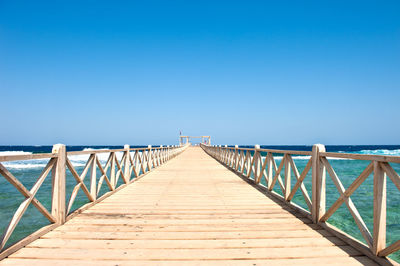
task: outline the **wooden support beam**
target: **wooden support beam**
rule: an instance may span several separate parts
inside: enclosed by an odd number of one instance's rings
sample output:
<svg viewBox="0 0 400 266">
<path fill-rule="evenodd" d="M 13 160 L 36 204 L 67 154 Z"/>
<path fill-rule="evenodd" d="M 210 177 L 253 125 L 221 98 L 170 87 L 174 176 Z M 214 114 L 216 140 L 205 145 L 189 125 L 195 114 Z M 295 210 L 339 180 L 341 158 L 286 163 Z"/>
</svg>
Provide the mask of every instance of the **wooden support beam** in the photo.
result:
<svg viewBox="0 0 400 266">
<path fill-rule="evenodd" d="M 95 154 L 93 154 L 94 158 L 92 161 L 91 166 L 90 183 L 90 193 L 95 200 L 97 197 L 97 185 L 96 168 L 96 159 L 97 155 Z"/>
<path fill-rule="evenodd" d="M 325 152 L 325 146 L 321 144 L 314 144 L 312 150 L 312 209 L 311 213 L 312 215 L 312 219 L 314 223 L 318 223 L 325 212 L 326 206 L 326 198 L 325 194 L 326 184 L 325 185 L 326 175 L 325 167 L 320 161 L 320 152 Z"/>
<path fill-rule="evenodd" d="M 290 154 L 288 154 L 286 155 L 285 166 L 285 180 L 284 178 L 285 191 L 284 196 L 285 200 L 288 200 L 291 190 L 291 166 L 290 161 L 291 157 Z"/>
<path fill-rule="evenodd" d="M 111 164 L 110 177 L 110 181 L 113 188 L 114 190 L 116 187 L 116 174 L 115 170 L 116 168 L 115 166 L 116 156 L 114 152 L 113 152 L 110 154 L 111 158 Z"/>
<path fill-rule="evenodd" d="M 150 145 L 148 145 L 148 152 L 147 161 L 148 171 L 151 171 L 152 167 L 152 146 Z"/>
<path fill-rule="evenodd" d="M 255 145 L 255 149 L 253 157 L 254 173 L 254 178 L 255 182 L 258 182 L 259 179 L 260 169 L 259 159 L 260 155 L 260 145 L 256 144 L 258 145 Z"/>
<path fill-rule="evenodd" d="M 374 190 L 373 188 L 374 196 L 374 203 L 373 201 L 374 210 L 373 215 L 374 213 L 373 221 L 374 219 L 373 236 L 373 253 L 378 255 L 381 250 L 385 249 L 386 245 L 386 175 L 379 163 L 380 162 L 374 161 Z"/>
<path fill-rule="evenodd" d="M 52 149 L 52 153 L 57 153 L 57 161 L 53 167 L 52 172 L 52 214 L 56 219 L 56 224 L 61 224 L 65 223 L 66 215 L 66 191 L 65 193 L 66 185 L 66 178 L 65 180 L 66 172 L 66 146 L 63 144 L 55 144 Z"/>
<path fill-rule="evenodd" d="M 126 144 L 124 145 L 125 153 L 125 158 L 124 173 L 125 183 L 127 183 L 129 182 L 131 177 L 130 164 L 130 157 L 131 159 L 130 152 L 130 145 Z"/>
</svg>

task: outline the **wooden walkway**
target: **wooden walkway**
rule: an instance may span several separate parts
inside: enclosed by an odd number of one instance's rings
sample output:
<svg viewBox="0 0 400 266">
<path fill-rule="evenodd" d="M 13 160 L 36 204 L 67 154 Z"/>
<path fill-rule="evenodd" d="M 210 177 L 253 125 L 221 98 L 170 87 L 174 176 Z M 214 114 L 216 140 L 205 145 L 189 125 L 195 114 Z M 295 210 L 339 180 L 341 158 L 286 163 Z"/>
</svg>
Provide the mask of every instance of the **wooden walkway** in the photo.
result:
<svg viewBox="0 0 400 266">
<path fill-rule="evenodd" d="M 350 265 L 355 264 L 374 265 L 370 259 L 302 216 L 291 211 L 259 191 L 220 164 L 199 148 L 188 148 L 185 152 L 154 171 L 77 216 L 61 226 L 1 261 L 1 265 L 179 265 L 293 265 L 327 264 Z"/>
</svg>

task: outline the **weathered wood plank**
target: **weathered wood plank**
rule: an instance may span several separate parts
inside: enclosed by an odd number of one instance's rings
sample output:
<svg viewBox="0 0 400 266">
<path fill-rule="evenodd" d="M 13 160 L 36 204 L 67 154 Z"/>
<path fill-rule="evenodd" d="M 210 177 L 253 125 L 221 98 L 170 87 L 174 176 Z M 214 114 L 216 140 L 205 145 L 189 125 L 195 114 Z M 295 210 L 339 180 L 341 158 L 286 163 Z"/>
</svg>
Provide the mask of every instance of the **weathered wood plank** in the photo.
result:
<svg viewBox="0 0 400 266">
<path fill-rule="evenodd" d="M 245 231 L 260 231 L 260 225 L 249 224 L 245 226 L 241 224 L 236 224 L 232 225 L 228 224 L 217 225 L 213 224 L 189 225 L 181 226 L 183 225 L 175 225 L 171 224 L 167 225 L 149 225 L 145 224 L 139 225 L 120 225 L 112 226 L 85 224 L 83 225 L 67 225 L 62 228 L 57 229 L 54 231 L 65 232 L 69 231 L 94 232 L 143 232 L 158 232 L 162 231 L 167 232 L 211 232 L 209 231 L 220 232 Z M 319 225 L 315 224 L 275 224 L 263 227 L 263 231 L 290 230 L 294 230 L 296 231 L 300 230 L 321 229 Z"/>
<path fill-rule="evenodd" d="M 216 259 L 265 259 L 314 258 L 318 257 L 322 258 L 329 257 L 333 258 L 355 256 L 361 255 L 360 252 L 349 246 L 343 246 L 339 247 L 307 247 L 307 249 L 302 247 L 280 248 L 248 248 L 212 249 L 208 248 L 198 249 L 166 249 L 162 248 L 158 249 L 102 249 L 98 250 L 94 249 L 85 249 L 84 259 L 125 260 L 186 260 L 201 259 L 205 260 Z M 21 250 L 10 256 L 12 258 L 74 259 L 82 257 L 83 253 L 81 248 L 77 249 L 57 249 L 57 253 L 53 248 L 27 248 Z"/>
<path fill-rule="evenodd" d="M 243 238 L 264 239 L 289 238 L 287 237 L 298 238 L 311 237 L 315 238 L 327 236 L 333 236 L 325 230 L 312 230 L 310 227 L 310 230 L 285 230 L 277 231 L 279 230 L 271 231 L 241 231 L 215 232 L 211 231 L 207 232 L 200 232 L 196 231 L 192 232 L 170 232 L 166 231 L 158 232 L 126 232 L 122 231 L 118 232 L 89 232 L 85 231 L 84 233 L 80 232 L 72 231 L 65 232 L 61 231 L 53 231 L 43 236 L 42 238 L 53 238 L 76 239 L 239 239 Z"/>
<path fill-rule="evenodd" d="M 39 239 L 27 246 L 30 247 L 65 248 L 80 248 L 84 247 L 90 249 L 114 249 L 123 248 L 128 249 L 143 248 L 152 249 L 163 248 L 167 249 L 186 248 L 198 249 L 201 248 L 233 248 L 270 247 L 290 247 L 331 246 L 342 246 L 347 244 L 335 237 L 327 237 L 325 238 L 280 238 L 273 241 L 265 241 L 265 239 L 227 239 L 223 240 L 219 239 L 215 240 L 197 240 L 193 239 L 187 240 L 133 240 L 103 240 L 81 239 L 63 239 L 59 238 L 45 239 Z"/>
<path fill-rule="evenodd" d="M 201 266 L 205 264 L 210 265 L 228 265 L 232 266 L 255 265 L 274 265 L 278 266 L 285 265 L 291 265 L 295 266 L 306 265 L 336 265 L 340 266 L 345 265 L 364 265 L 368 266 L 373 265 L 377 265 L 367 257 L 361 256 L 355 257 L 342 257 L 314 258 L 281 259 L 267 260 L 258 259 L 260 260 L 248 259 L 220 260 L 208 260 L 206 261 L 202 259 L 198 260 L 150 260 L 135 261 L 129 260 L 84 260 L 70 259 L 72 260 L 48 259 L 9 259 L 3 263 L 8 266 L 25 265 L 34 265 L 39 262 L 42 265 L 59 266 L 70 265 L 79 266 L 77 265 L 88 266 L 92 266 L 94 263 L 98 266 L 112 266 L 117 265 L 122 266 L 126 265 L 145 266 L 163 266 L 178 265 L 197 266 Z"/>
</svg>

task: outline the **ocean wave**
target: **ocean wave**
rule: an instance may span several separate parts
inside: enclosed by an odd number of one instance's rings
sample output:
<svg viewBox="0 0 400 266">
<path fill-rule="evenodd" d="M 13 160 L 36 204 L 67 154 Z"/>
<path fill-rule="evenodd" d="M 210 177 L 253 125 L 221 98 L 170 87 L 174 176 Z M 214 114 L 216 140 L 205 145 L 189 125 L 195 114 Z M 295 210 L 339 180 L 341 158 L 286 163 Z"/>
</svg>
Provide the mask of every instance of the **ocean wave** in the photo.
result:
<svg viewBox="0 0 400 266">
<path fill-rule="evenodd" d="M 1 162 L 7 169 L 14 170 L 34 169 L 38 168 L 42 168 L 46 166 L 49 160 L 50 159 L 37 159 L 33 160 L 25 160 L 6 162 Z M 86 154 L 82 155 L 74 155 L 68 156 L 68 158 L 74 167 L 84 167 L 89 159 L 90 154 Z M 0 156 L 11 155 L 27 155 L 32 154 L 32 152 L 18 151 L 0 151 Z M 100 162 L 103 166 L 107 161 L 111 153 L 107 152 L 105 153 L 97 153 L 97 156 Z M 116 152 L 116 156 L 119 161 L 122 160 L 123 152 Z M 84 148 L 83 151 L 92 151 L 108 149 L 108 148 L 97 149 L 89 148 Z"/>
<path fill-rule="evenodd" d="M 28 155 L 32 154 L 32 152 L 18 151 L 0 151 L 0 156 L 18 155 Z"/>
<path fill-rule="evenodd" d="M 22 163 L 18 163 L 18 161 L 10 163 L 7 162 L 3 163 L 4 166 L 9 169 L 17 169 L 15 170 L 24 169 L 30 169 L 39 168 L 43 168 L 47 165 L 47 161 L 46 163 L 34 163 L 30 162 Z"/>
<path fill-rule="evenodd" d="M 2 163 L 6 168 L 11 169 L 22 169 L 37 168 L 41 168 L 45 167 L 48 161 L 48 160 L 39 159 L 37 160 L 24 160 L 20 161 L 2 162 Z M 28 155 L 32 154 L 32 152 L 20 151 L 0 151 L 0 156 L 4 156 L 23 155 Z"/>
<path fill-rule="evenodd" d="M 89 154 L 84 154 L 86 155 L 73 155 L 68 157 L 68 158 L 71 162 L 73 165 L 78 167 L 81 166 L 85 166 L 90 156 Z M 107 152 L 103 153 L 97 153 L 96 155 L 100 162 L 100 163 L 104 165 L 107 161 L 109 159 L 110 153 L 111 152 Z M 109 149 L 107 148 L 95 149 L 91 148 L 84 148 L 83 151 L 95 151 Z M 123 153 L 124 152 L 116 152 L 116 156 L 119 161 L 122 159 Z"/>
<path fill-rule="evenodd" d="M 351 151 L 353 152 L 345 151 L 338 151 L 338 153 L 345 153 L 358 154 L 373 155 L 377 155 L 396 156 L 400 156 L 400 149 L 389 150 L 387 149 L 378 149 L 374 150 L 369 150 Z"/>
<path fill-rule="evenodd" d="M 93 149 L 95 148 L 84 148 L 83 151 L 92 151 L 105 150 L 109 150 L 109 148 Z"/>
<path fill-rule="evenodd" d="M 362 150 L 359 152 L 357 153 L 364 154 L 382 155 L 396 156 L 400 156 L 400 149 L 391 150 L 385 149 L 378 149 L 376 150 Z"/>
</svg>

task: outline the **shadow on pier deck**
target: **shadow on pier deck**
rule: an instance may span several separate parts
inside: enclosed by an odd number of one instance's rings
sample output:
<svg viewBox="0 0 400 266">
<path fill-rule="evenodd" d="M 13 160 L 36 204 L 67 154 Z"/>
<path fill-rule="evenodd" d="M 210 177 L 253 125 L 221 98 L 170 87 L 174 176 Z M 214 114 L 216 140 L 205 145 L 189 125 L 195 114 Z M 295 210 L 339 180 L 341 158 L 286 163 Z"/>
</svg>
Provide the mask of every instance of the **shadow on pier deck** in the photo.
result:
<svg viewBox="0 0 400 266">
<path fill-rule="evenodd" d="M 1 261 L 3 265 L 152 265 L 171 265 L 175 264 L 192 265 L 216 264 L 231 265 L 309 265 L 313 263 L 347 265 L 358 264 L 371 265 L 375 264 L 372 260 L 306 218 L 255 189 L 204 152 L 201 148 L 188 148 L 185 152 L 140 180 L 130 185 L 75 217 L 69 221 Z"/>
</svg>

